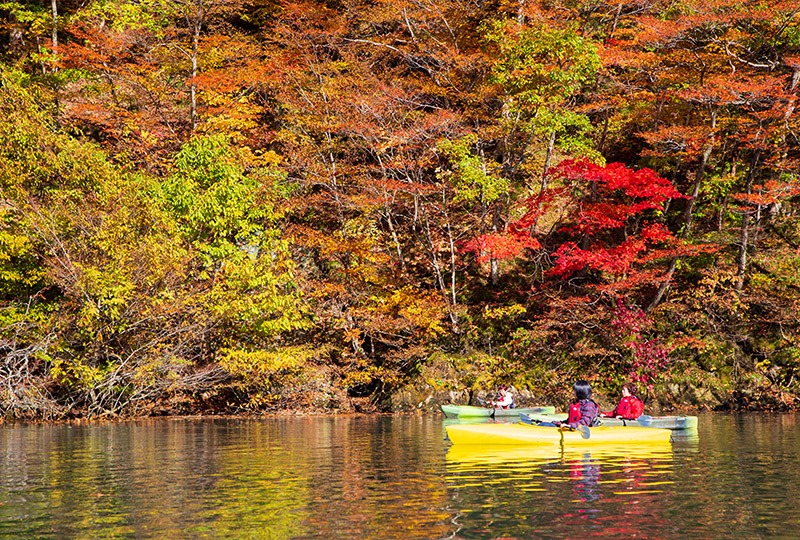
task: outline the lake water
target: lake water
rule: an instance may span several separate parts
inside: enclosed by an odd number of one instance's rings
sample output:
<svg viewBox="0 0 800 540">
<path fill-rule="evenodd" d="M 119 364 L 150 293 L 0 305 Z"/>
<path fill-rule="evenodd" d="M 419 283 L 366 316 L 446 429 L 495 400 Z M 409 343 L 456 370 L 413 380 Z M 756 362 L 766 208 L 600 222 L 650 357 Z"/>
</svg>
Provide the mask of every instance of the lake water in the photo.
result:
<svg viewBox="0 0 800 540">
<path fill-rule="evenodd" d="M 666 445 L 621 452 L 589 449 L 575 452 L 539 449 L 491 451 L 451 447 L 444 437 L 443 416 L 294 417 L 263 419 L 155 419 L 113 424 L 0 425 L 0 538 L 27 539 L 99 538 L 364 539 L 566 539 L 570 538 L 729 539 L 800 539 L 800 443 L 797 414 L 700 414 L 700 429 Z"/>
</svg>

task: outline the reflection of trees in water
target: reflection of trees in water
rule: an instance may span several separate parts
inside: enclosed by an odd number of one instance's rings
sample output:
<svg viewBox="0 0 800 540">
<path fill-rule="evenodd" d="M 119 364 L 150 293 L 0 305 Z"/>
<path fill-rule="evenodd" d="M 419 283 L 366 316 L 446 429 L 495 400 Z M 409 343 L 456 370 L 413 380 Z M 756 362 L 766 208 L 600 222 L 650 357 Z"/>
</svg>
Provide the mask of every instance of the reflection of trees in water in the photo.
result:
<svg viewBox="0 0 800 540">
<path fill-rule="evenodd" d="M 441 429 L 423 418 L 353 417 L 296 417 L 261 419 L 151 419 L 123 423 L 51 425 L 0 429 L 0 446 L 3 456 L 0 508 L 3 515 L 0 538 L 254 538 L 274 540 L 305 538 L 370 539 L 442 538 L 452 530 L 442 475 Z"/>
</svg>

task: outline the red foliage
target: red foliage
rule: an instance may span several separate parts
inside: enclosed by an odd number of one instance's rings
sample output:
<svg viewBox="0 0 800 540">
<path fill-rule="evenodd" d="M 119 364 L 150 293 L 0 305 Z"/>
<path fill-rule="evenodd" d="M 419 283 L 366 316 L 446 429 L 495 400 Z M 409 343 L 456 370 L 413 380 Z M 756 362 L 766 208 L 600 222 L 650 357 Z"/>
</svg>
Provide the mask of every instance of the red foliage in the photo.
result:
<svg viewBox="0 0 800 540">
<path fill-rule="evenodd" d="M 572 180 L 580 180 L 594 182 L 609 191 L 621 190 L 625 196 L 640 199 L 634 207 L 638 211 L 659 208 L 663 202 L 671 198 L 689 198 L 676 191 L 671 183 L 648 168 L 633 170 L 620 163 L 613 163 L 603 166 L 584 160 L 567 160 L 560 163 L 551 173 L 554 177 Z"/>
<path fill-rule="evenodd" d="M 490 258 L 505 260 L 521 256 L 525 248 L 539 250 L 545 245 L 551 245 L 556 237 L 543 238 L 548 232 L 536 230 L 543 216 L 562 216 L 550 230 L 573 238 L 562 238 L 551 254 L 555 262 L 548 274 L 565 279 L 588 268 L 602 272 L 603 283 L 593 285 L 615 294 L 631 290 L 646 284 L 651 285 L 663 279 L 664 268 L 659 270 L 652 263 L 678 256 L 689 256 L 704 252 L 716 250 L 716 246 L 694 246 L 681 242 L 661 223 L 646 220 L 649 212 L 661 210 L 668 199 L 688 198 L 674 189 L 670 182 L 649 169 L 634 170 L 617 163 L 602 166 L 583 160 L 568 160 L 553 168 L 552 175 L 562 181 L 563 186 L 543 191 L 537 196 L 529 198 L 522 202 L 525 212 L 522 217 L 507 226 L 506 232 L 484 235 L 467 244 L 465 249 L 479 254 L 480 262 Z"/>
<path fill-rule="evenodd" d="M 519 257 L 526 248 L 536 250 L 541 248 L 540 243 L 528 234 L 511 234 L 492 233 L 478 236 L 476 239 L 465 244 L 464 250 L 476 253 L 479 262 L 485 262 L 491 259 L 506 260 Z"/>
<path fill-rule="evenodd" d="M 551 252 L 556 264 L 550 269 L 550 275 L 565 278 L 576 272 L 589 268 L 605 273 L 610 280 L 605 288 L 616 291 L 634 288 L 643 284 L 656 282 L 662 277 L 651 268 L 643 268 L 647 263 L 682 254 L 693 254 L 698 251 L 691 246 L 681 244 L 663 224 L 644 221 L 639 222 L 647 211 L 662 209 L 663 203 L 672 198 L 687 198 L 673 188 L 670 182 L 649 169 L 634 170 L 617 163 L 602 166 L 583 160 L 567 160 L 553 169 L 552 175 L 565 183 L 563 187 L 544 191 L 523 201 L 525 212 L 521 218 L 509 224 L 505 232 L 482 235 L 465 245 L 465 250 L 477 253 L 481 262 L 490 259 L 506 260 L 518 257 L 527 249 L 540 250 L 543 244 L 535 237 L 538 220 L 566 205 L 568 209 L 559 211 L 566 218 L 559 222 L 558 232 L 579 236 L 581 241 L 565 240 Z M 632 217 L 637 222 L 630 227 Z"/>
<path fill-rule="evenodd" d="M 663 249 L 677 246 L 677 239 L 660 223 L 645 223 L 639 227 L 638 234 L 630 231 L 616 244 L 609 244 L 616 235 L 608 233 L 624 227 L 630 218 L 636 218 L 646 211 L 661 209 L 665 201 L 672 198 L 687 198 L 673 188 L 669 181 L 659 176 L 651 169 L 632 170 L 619 163 L 602 166 L 583 160 L 569 160 L 561 163 L 553 170 L 553 175 L 564 180 L 577 182 L 579 187 L 594 184 L 594 195 L 587 194 L 572 214 L 572 225 L 561 229 L 562 232 L 572 232 L 583 235 L 583 239 L 590 247 L 581 249 L 575 241 L 568 241 L 559 246 L 554 253 L 556 264 L 551 270 L 551 275 L 566 277 L 587 267 L 614 275 L 630 283 L 640 282 L 630 276 L 647 260 L 653 260 L 654 251 L 664 257 L 673 251 Z M 598 237 L 601 233 L 612 240 L 601 241 Z"/>
<path fill-rule="evenodd" d="M 670 350 L 661 346 L 657 339 L 648 339 L 642 333 L 652 325 L 652 321 L 639 307 L 628 307 L 622 299 L 618 299 L 613 318 L 611 322 L 612 335 L 619 339 L 623 340 L 632 353 L 632 362 L 626 378 L 631 381 L 643 383 L 648 383 L 655 378 L 668 366 Z"/>
</svg>

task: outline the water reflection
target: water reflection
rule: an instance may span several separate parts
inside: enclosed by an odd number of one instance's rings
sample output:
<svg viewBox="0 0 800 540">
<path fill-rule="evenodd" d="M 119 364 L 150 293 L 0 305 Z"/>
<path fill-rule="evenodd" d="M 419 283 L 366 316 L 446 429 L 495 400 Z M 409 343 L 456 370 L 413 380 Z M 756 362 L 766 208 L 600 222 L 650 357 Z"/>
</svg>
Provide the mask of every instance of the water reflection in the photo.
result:
<svg viewBox="0 0 800 540">
<path fill-rule="evenodd" d="M 484 539 L 651 538 L 670 540 L 761 538 L 795 538 L 800 527 L 800 442 L 796 415 L 703 415 L 698 432 L 674 432 L 672 444 L 583 447 L 579 449 L 544 447 L 477 448 L 446 443 L 441 416 L 405 416 L 299 417 L 260 419 L 157 419 L 117 424 L 0 426 L 0 538 L 26 539 L 97 538 L 226 538 L 374 540 Z"/>
<path fill-rule="evenodd" d="M 399 538 L 395 531 L 414 530 L 417 522 L 426 535 L 445 536 L 449 530 L 443 510 L 446 492 L 440 473 L 443 462 L 441 426 L 421 418 L 395 423 L 391 418 L 341 417 L 258 420 L 150 420 L 120 424 L 7 427 L 0 429 L 0 446 L 4 455 L 0 467 L 0 538 L 330 538 L 333 531 L 338 538 Z"/>
<path fill-rule="evenodd" d="M 533 532 L 542 537 L 552 534 L 562 538 L 565 531 L 594 531 L 606 538 L 647 537 L 655 528 L 665 525 L 666 518 L 655 514 L 657 508 L 663 506 L 661 501 L 673 480 L 674 449 L 670 443 L 640 445 L 599 445 L 595 448 L 511 447 L 484 447 L 468 445 L 455 445 L 448 449 L 446 457 L 448 484 L 462 507 L 475 507 L 475 501 L 504 499 L 514 501 L 508 509 L 508 515 L 497 509 L 489 516 L 480 512 L 463 512 L 457 521 L 459 528 L 453 538 L 482 537 L 474 532 L 502 523 L 502 536 L 527 537 Z"/>
</svg>

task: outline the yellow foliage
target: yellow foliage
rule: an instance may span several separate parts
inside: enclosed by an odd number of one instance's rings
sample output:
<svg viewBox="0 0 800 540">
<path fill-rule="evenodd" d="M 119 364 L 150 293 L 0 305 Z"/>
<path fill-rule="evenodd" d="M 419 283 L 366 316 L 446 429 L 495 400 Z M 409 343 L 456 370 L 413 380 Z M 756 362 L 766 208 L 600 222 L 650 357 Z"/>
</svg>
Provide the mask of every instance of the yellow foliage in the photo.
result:
<svg viewBox="0 0 800 540">
<path fill-rule="evenodd" d="M 257 118 L 260 111 L 257 105 L 253 104 L 247 97 L 232 98 L 229 94 L 208 90 L 205 95 L 208 106 L 213 113 L 208 115 L 202 124 L 198 126 L 198 132 L 210 134 L 220 133 L 228 135 L 234 143 L 243 143 L 247 140 L 243 132 L 257 127 Z"/>
<path fill-rule="evenodd" d="M 717 270 L 705 272 L 699 283 L 694 286 L 687 294 L 688 297 L 701 304 L 707 304 L 718 305 L 725 308 L 729 313 L 742 313 L 747 310 L 747 306 L 742 302 L 738 294 L 735 294 L 735 289 L 737 278 L 735 271 L 728 271 Z"/>
<path fill-rule="evenodd" d="M 445 306 L 440 296 L 434 292 L 419 291 L 410 286 L 406 286 L 401 289 L 393 291 L 389 297 L 371 297 L 374 304 L 369 310 L 373 312 L 384 313 L 400 317 L 406 320 L 417 329 L 419 333 L 429 337 L 435 337 L 445 334 L 446 330 L 442 325 L 442 320 L 446 312 Z"/>
<path fill-rule="evenodd" d="M 401 379 L 398 373 L 394 370 L 371 365 L 369 366 L 359 366 L 355 369 L 346 370 L 343 375 L 343 382 L 344 386 L 350 388 L 370 383 L 374 380 L 379 380 L 388 385 L 398 384 Z"/>
<path fill-rule="evenodd" d="M 247 380 L 256 383 L 264 383 L 271 376 L 281 372 L 290 372 L 301 371 L 312 357 L 320 352 L 303 346 L 293 346 L 269 350 L 247 350 L 239 348 L 225 348 L 220 351 L 219 364 L 231 374 L 243 377 Z"/>
<path fill-rule="evenodd" d="M 493 308 L 487 306 L 484 310 L 484 317 L 495 320 L 500 319 L 513 317 L 527 312 L 526 308 L 519 304 L 512 304 L 512 305 Z"/>
<path fill-rule="evenodd" d="M 79 388 L 90 388 L 94 386 L 104 378 L 104 371 L 97 367 L 87 365 L 83 359 L 74 359 L 70 360 L 61 358 L 51 358 L 51 374 L 53 378 Z"/>
<path fill-rule="evenodd" d="M 275 394 L 265 394 L 260 392 L 256 392 L 249 395 L 249 399 L 243 406 L 247 409 L 256 410 L 261 409 L 270 404 L 280 400 L 280 396 Z"/>
</svg>

